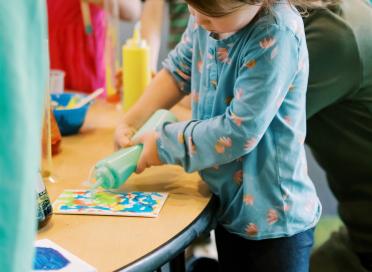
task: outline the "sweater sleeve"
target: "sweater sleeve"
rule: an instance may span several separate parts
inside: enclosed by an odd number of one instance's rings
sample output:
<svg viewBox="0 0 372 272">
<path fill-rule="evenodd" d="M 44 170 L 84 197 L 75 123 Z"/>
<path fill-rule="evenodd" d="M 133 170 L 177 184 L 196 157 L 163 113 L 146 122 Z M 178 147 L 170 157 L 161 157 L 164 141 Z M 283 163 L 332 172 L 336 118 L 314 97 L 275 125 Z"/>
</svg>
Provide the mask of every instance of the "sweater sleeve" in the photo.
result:
<svg viewBox="0 0 372 272">
<path fill-rule="evenodd" d="M 163 63 L 163 67 L 168 70 L 174 79 L 178 86 L 181 91 L 187 94 L 191 93 L 190 92 L 191 78 L 192 74 L 191 72 L 193 52 L 194 33 L 197 26 L 196 26 L 194 22 L 194 17 L 190 16 L 189 22 L 180 42 L 178 44 L 169 54 Z"/>
</svg>

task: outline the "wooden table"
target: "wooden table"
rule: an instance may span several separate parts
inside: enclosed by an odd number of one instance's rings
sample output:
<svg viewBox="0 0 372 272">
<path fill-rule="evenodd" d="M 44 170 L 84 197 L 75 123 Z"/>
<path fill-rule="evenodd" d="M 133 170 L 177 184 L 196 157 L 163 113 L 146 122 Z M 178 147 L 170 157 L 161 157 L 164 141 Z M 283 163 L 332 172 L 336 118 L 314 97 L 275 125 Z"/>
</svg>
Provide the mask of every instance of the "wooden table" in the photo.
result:
<svg viewBox="0 0 372 272">
<path fill-rule="evenodd" d="M 149 169 L 140 175 L 132 175 L 121 189 L 125 191 L 151 191 L 168 192 L 169 195 L 158 218 L 145 218 L 110 216 L 69 215 L 53 215 L 48 225 L 37 234 L 38 239 L 48 238 L 97 268 L 98 271 L 151 271 L 162 265 L 182 252 L 198 235 L 209 227 L 214 207 L 210 192 L 197 174 L 186 174 L 181 167 L 167 165 Z M 82 189 L 86 187 L 81 183 L 87 179 L 90 168 L 98 161 L 113 152 L 113 133 L 121 112 L 114 106 L 102 101 L 97 101 L 89 110 L 87 118 L 83 127 L 78 135 L 63 137 L 61 145 L 61 153 L 52 158 L 54 167 L 53 173 L 58 182 L 47 184 L 47 189 L 53 202 L 64 189 Z"/>
</svg>

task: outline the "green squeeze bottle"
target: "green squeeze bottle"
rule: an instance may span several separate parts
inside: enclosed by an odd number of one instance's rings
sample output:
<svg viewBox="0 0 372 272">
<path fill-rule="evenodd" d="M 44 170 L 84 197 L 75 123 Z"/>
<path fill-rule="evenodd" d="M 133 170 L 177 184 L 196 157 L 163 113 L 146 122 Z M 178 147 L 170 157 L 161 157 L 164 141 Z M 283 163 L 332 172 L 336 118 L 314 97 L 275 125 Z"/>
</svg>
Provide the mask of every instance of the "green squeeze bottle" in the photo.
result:
<svg viewBox="0 0 372 272">
<path fill-rule="evenodd" d="M 141 144 L 133 146 L 127 148 L 123 148 L 95 164 L 92 175 L 96 182 L 92 185 L 92 189 L 100 187 L 107 189 L 114 189 L 119 188 L 136 169 L 138 160 L 142 151 L 142 145 Z M 161 109 L 155 112 L 133 137 L 135 138 L 140 137 L 145 133 L 152 130 L 166 122 L 173 122 L 177 121 L 176 117 L 168 110 Z"/>
</svg>

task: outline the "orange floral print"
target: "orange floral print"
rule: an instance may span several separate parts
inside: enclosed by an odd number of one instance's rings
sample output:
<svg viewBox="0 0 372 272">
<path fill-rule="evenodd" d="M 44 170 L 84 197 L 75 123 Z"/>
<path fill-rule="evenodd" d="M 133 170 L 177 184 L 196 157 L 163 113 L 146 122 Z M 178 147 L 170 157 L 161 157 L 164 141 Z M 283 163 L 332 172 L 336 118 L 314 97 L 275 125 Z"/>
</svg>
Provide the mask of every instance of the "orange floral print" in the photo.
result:
<svg viewBox="0 0 372 272">
<path fill-rule="evenodd" d="M 242 118 L 238 116 L 234 113 L 233 112 L 231 118 L 237 126 L 241 126 L 242 122 Z"/>
<path fill-rule="evenodd" d="M 272 47 L 276 42 L 275 38 L 273 37 L 268 37 L 260 41 L 260 47 L 264 49 L 266 49 Z"/>
<path fill-rule="evenodd" d="M 215 149 L 217 153 L 221 154 L 225 152 L 225 148 L 228 148 L 232 146 L 232 143 L 231 138 L 227 137 L 220 137 L 217 142 L 215 146 Z"/>
<path fill-rule="evenodd" d="M 272 225 L 273 224 L 277 222 L 278 220 L 278 214 L 276 210 L 274 209 L 269 209 L 269 210 L 267 214 L 267 220 L 268 224 Z"/>
<path fill-rule="evenodd" d="M 239 185 L 242 183 L 243 179 L 243 171 L 241 170 L 239 170 L 234 173 L 234 177 L 233 178 L 235 182 Z"/>
<path fill-rule="evenodd" d="M 258 141 L 254 138 L 250 138 L 252 139 L 248 139 L 245 144 L 244 147 L 246 149 L 251 149 L 257 142 Z"/>
<path fill-rule="evenodd" d="M 249 223 L 246 227 L 245 229 L 246 233 L 250 236 L 256 236 L 258 233 L 258 229 L 257 225 L 253 223 Z"/>
<path fill-rule="evenodd" d="M 200 59 L 197 63 L 197 68 L 200 74 L 201 72 L 202 74 L 203 65 L 203 61 L 201 60 Z"/>
<path fill-rule="evenodd" d="M 243 202 L 247 205 L 253 206 L 254 202 L 254 197 L 251 195 L 245 195 L 243 199 Z"/>
<path fill-rule="evenodd" d="M 256 60 L 255 59 L 251 59 L 253 60 L 249 60 L 246 64 L 246 67 L 249 69 L 251 69 L 255 67 L 256 65 Z"/>
</svg>

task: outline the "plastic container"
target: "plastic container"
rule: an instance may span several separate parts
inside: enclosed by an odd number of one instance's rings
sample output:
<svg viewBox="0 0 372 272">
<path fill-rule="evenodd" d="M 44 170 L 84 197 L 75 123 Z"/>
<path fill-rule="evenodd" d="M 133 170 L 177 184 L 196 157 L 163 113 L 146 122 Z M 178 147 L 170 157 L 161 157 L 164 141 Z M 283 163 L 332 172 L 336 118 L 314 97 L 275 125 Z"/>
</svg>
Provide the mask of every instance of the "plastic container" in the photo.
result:
<svg viewBox="0 0 372 272">
<path fill-rule="evenodd" d="M 83 124 L 88 110 L 90 105 L 90 103 L 78 108 L 63 108 L 71 104 L 72 99 L 77 99 L 77 100 L 81 99 L 87 95 L 78 93 L 74 93 L 70 92 L 72 93 L 51 94 L 51 98 L 54 104 L 56 103 L 59 105 L 56 107 L 54 107 L 53 112 L 59 128 L 62 135 L 64 136 L 68 135 L 72 135 L 78 133 Z"/>
<path fill-rule="evenodd" d="M 65 72 L 61 70 L 55 70 L 51 69 L 50 72 L 49 76 L 50 92 L 52 94 L 60 94 L 64 92 L 64 82 Z"/>
<path fill-rule="evenodd" d="M 55 178 L 52 173 L 53 169 L 52 155 L 58 153 L 61 139 L 61 136 L 59 130 L 55 121 L 51 106 L 50 96 L 48 92 L 45 92 L 44 108 L 43 115 L 42 135 L 41 140 L 41 144 L 42 150 L 41 148 L 42 155 L 41 160 L 40 171 L 43 178 L 51 182 L 56 182 Z"/>
<path fill-rule="evenodd" d="M 46 92 L 45 95 L 44 105 L 43 118 L 42 128 L 41 135 L 41 170 L 40 170 L 43 177 L 47 178 L 51 176 L 52 174 L 52 149 L 51 122 L 51 113 L 50 98 L 48 92 Z"/>
<path fill-rule="evenodd" d="M 120 187 L 136 169 L 138 160 L 142 151 L 142 145 L 137 145 L 128 148 L 124 148 L 114 153 L 96 164 L 94 169 L 92 175 L 96 182 L 92 185 L 93 189 L 98 187 L 102 187 L 106 189 L 114 189 Z M 154 130 L 157 127 L 167 122 L 173 122 L 177 121 L 176 117 L 169 111 L 165 110 L 157 110 L 137 133 L 133 137 L 140 137 L 146 132 Z"/>
<path fill-rule="evenodd" d="M 49 221 L 52 215 L 52 207 L 49 196 L 42 178 L 40 174 L 37 184 L 36 188 L 37 204 L 37 215 L 38 229 L 39 229 L 45 226 Z"/>
<path fill-rule="evenodd" d="M 126 111 L 139 99 L 148 85 L 151 79 L 150 62 L 149 56 L 150 52 L 149 48 L 145 40 L 141 39 L 140 34 L 140 25 L 138 22 L 134 31 L 133 37 L 126 42 L 122 49 L 123 59 L 123 110 Z"/>
</svg>

